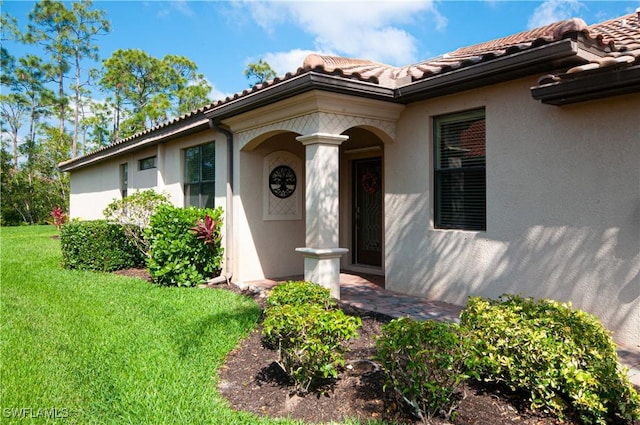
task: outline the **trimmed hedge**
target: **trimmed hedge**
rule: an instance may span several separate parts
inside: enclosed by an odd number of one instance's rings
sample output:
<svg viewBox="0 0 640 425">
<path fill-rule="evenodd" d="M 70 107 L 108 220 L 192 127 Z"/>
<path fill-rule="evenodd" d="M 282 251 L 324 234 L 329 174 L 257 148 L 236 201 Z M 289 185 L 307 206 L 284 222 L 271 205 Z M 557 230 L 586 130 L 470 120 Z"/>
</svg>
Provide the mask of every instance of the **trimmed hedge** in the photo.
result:
<svg viewBox="0 0 640 425">
<path fill-rule="evenodd" d="M 69 269 L 89 270 L 107 272 L 124 269 L 144 266 L 145 258 L 128 237 L 122 225 L 108 222 L 104 220 L 95 220 L 93 221 L 75 221 L 67 223 L 62 226 L 60 235 L 62 254 L 62 267 Z"/>
</svg>

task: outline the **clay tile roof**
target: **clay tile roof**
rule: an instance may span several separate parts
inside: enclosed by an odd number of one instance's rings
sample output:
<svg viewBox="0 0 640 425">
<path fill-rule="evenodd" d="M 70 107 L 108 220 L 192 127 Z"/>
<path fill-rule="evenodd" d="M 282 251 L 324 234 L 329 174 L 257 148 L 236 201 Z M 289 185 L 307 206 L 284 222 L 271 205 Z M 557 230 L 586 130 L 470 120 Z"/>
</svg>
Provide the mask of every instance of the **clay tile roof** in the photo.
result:
<svg viewBox="0 0 640 425">
<path fill-rule="evenodd" d="M 640 54 L 640 26 L 640 12 L 637 12 L 616 18 L 600 23 L 588 27 L 588 35 L 599 40 L 604 44 L 610 44 L 616 51 L 623 51 L 636 50 L 636 55 Z"/>
<path fill-rule="evenodd" d="M 640 64 L 640 12 L 627 15 L 589 26 L 584 33 L 586 38 L 604 47 L 604 54 L 601 58 L 594 59 L 591 63 L 571 68 L 565 73 L 558 76 L 561 78 L 575 78 L 581 76 L 582 73 L 603 71 L 607 69 L 618 68 Z"/>
<path fill-rule="evenodd" d="M 517 48 L 518 50 L 530 47 L 534 43 L 559 41 L 563 38 L 565 34 L 583 31 L 587 29 L 587 25 L 582 19 L 575 18 L 562 21 L 527 31 L 522 32 L 471 46 L 460 48 L 448 54 L 450 57 L 461 58 L 472 56 L 491 54 L 502 55 L 510 48 Z"/>
<path fill-rule="evenodd" d="M 570 37 L 576 38 L 580 36 L 587 42 L 592 43 L 595 49 L 602 52 L 602 56 L 591 63 L 574 67 L 561 74 L 551 74 L 540 77 L 537 84 L 544 84 L 579 77 L 584 74 L 618 67 L 640 65 L 640 11 L 589 26 L 583 20 L 575 18 L 554 23 L 545 26 L 462 48 L 428 60 L 402 67 L 396 67 L 368 60 L 313 54 L 307 56 L 300 68 L 296 71 L 263 83 L 170 120 L 137 134 L 83 156 L 91 156 L 103 151 L 148 135 L 171 125 L 184 122 L 188 119 L 205 119 L 204 112 L 231 102 L 312 71 L 377 84 L 381 86 L 394 88 L 422 79 L 540 46 Z M 80 157 L 67 161 L 63 164 L 75 163 Z"/>
<path fill-rule="evenodd" d="M 443 55 L 414 64 L 402 67 L 395 67 L 367 60 L 311 54 L 304 61 L 302 68 L 333 73 L 339 72 L 346 76 L 359 76 L 366 79 L 376 78 L 379 84 L 392 87 L 475 64 L 542 45 L 561 40 L 565 37 L 580 33 L 597 42 L 602 47 L 613 49 L 613 39 L 619 39 L 621 34 L 609 34 L 605 36 L 598 33 L 590 34 L 590 27 L 581 19 L 573 18 L 515 34 L 466 47 L 461 48 Z M 407 77 L 411 79 L 407 82 L 399 80 Z"/>
</svg>

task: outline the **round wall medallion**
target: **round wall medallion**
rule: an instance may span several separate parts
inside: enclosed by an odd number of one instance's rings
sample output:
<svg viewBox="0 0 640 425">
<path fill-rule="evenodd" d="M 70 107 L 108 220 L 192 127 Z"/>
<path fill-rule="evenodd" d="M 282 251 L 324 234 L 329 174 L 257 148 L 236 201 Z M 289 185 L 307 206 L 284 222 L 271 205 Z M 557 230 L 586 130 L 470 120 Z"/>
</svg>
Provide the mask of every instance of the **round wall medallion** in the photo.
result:
<svg viewBox="0 0 640 425">
<path fill-rule="evenodd" d="M 295 191 L 297 180 L 294 170 L 290 167 L 285 165 L 281 165 L 274 168 L 269 175 L 269 187 L 272 194 L 277 197 L 282 199 L 290 197 Z"/>
</svg>

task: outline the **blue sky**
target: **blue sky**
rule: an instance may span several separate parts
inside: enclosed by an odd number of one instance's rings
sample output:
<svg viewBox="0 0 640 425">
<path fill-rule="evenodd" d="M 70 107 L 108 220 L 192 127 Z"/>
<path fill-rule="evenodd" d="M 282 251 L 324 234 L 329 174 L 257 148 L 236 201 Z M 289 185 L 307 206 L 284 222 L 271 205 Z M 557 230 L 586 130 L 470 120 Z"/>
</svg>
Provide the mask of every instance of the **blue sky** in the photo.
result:
<svg viewBox="0 0 640 425">
<path fill-rule="evenodd" d="M 250 84 L 242 73 L 248 63 L 263 58 L 281 75 L 298 68 L 307 54 L 313 52 L 369 59 L 397 66 L 412 64 L 463 47 L 572 17 L 578 17 L 591 24 L 632 12 L 640 7 L 640 0 L 622 1 L 580 1 L 576 0 L 518 1 L 433 1 L 421 0 L 384 2 L 380 1 L 268 1 L 95 1 L 94 8 L 105 10 L 112 26 L 110 34 L 97 38 L 102 59 L 106 59 L 118 48 L 139 48 L 160 59 L 166 54 L 182 55 L 194 61 L 213 87 L 212 98 L 219 99 L 247 88 Z M 20 25 L 24 25 L 34 2 L 3 0 L 2 10 L 17 18 Z M 19 56 L 33 49 L 6 43 L 11 55 Z"/>
</svg>

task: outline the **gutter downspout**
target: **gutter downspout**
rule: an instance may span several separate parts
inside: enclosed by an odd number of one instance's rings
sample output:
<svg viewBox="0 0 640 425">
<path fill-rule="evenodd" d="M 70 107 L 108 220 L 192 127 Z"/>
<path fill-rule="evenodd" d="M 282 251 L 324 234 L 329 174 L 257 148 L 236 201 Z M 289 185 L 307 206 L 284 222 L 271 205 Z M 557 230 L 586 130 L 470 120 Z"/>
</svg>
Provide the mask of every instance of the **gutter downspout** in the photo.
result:
<svg viewBox="0 0 640 425">
<path fill-rule="evenodd" d="M 219 276 L 208 281 L 207 284 L 217 284 L 225 282 L 228 284 L 231 280 L 233 276 L 233 195 L 234 194 L 233 187 L 234 156 L 233 155 L 233 133 L 227 128 L 221 126 L 219 122 L 214 121 L 214 119 L 209 119 L 209 128 L 222 133 L 226 136 L 227 142 L 227 177 L 226 182 L 225 233 L 226 237 L 225 256 L 225 263 L 224 272 Z"/>
</svg>

